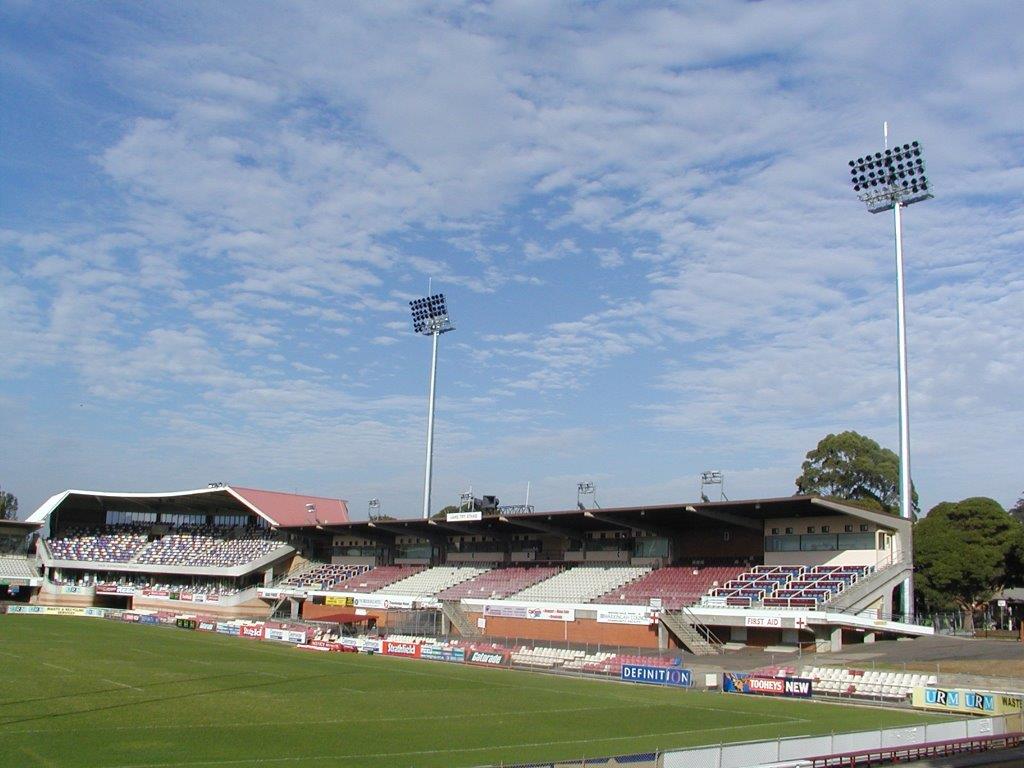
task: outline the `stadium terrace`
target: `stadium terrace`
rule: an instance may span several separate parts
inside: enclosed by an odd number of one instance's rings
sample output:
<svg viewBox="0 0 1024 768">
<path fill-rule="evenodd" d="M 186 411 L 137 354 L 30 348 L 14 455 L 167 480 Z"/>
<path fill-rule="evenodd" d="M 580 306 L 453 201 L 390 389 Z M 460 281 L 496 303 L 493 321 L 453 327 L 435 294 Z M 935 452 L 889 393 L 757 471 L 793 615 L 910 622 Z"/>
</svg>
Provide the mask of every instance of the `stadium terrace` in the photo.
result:
<svg viewBox="0 0 1024 768">
<path fill-rule="evenodd" d="M 509 514 L 496 510 L 423 519 L 349 521 L 346 501 L 215 484 L 205 489 L 154 494 L 67 490 L 48 499 L 8 541 L 2 567 L 17 578 L 0 579 L 0 597 L 38 604 L 184 611 L 197 604 L 218 615 L 361 624 L 382 633 L 425 632 L 474 640 L 515 638 L 668 650 L 676 647 L 700 655 L 749 646 L 827 651 L 880 638 L 933 633 L 894 611 L 899 584 L 912 570 L 909 521 L 814 496 Z M 46 524 L 48 536 L 25 534 Z"/>
</svg>

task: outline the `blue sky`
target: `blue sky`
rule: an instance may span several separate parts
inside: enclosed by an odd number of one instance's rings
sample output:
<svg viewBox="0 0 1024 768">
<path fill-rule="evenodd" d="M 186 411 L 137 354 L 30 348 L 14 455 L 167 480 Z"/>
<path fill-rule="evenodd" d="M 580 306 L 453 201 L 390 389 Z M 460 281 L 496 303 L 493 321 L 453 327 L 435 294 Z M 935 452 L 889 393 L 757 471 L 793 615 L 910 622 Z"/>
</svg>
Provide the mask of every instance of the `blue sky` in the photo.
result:
<svg viewBox="0 0 1024 768">
<path fill-rule="evenodd" d="M 881 121 L 890 120 L 894 140 L 922 140 L 937 199 L 909 208 L 905 217 L 914 477 L 925 509 L 942 500 L 987 494 L 1008 505 L 1024 490 L 1021 389 L 1024 366 L 1024 179 L 1022 7 L 1013 3 L 553 3 L 494 3 L 106 4 L 6 2 L 0 9 L 0 341 L 1 485 L 20 497 L 23 514 L 64 487 L 159 490 L 202 486 L 211 481 L 339 496 L 361 517 L 371 496 L 398 517 L 419 513 L 430 342 L 411 333 L 407 302 L 433 286 L 447 294 L 458 331 L 441 339 L 434 509 L 468 488 L 522 503 L 528 480 L 539 508 L 571 508 L 578 480 L 593 480 L 602 505 L 693 500 L 700 470 L 721 469 L 731 498 L 788 495 L 805 452 L 828 432 L 854 428 L 895 449 L 898 444 L 892 218 L 868 215 L 847 186 L 846 161 L 881 146 Z"/>
</svg>

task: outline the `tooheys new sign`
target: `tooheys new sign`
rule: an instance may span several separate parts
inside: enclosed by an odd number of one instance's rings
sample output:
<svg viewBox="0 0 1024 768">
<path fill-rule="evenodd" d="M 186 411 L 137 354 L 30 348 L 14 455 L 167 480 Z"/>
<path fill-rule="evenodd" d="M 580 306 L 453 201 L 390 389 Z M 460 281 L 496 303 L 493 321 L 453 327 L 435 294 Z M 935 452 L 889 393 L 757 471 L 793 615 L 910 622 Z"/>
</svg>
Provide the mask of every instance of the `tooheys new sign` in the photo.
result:
<svg viewBox="0 0 1024 768">
<path fill-rule="evenodd" d="M 421 654 L 421 645 L 412 643 L 406 643 L 386 641 L 383 644 L 383 653 L 386 655 L 392 655 L 416 658 L 420 658 Z"/>
<path fill-rule="evenodd" d="M 812 681 L 808 679 L 785 677 L 765 677 L 750 675 L 743 673 L 726 673 L 723 680 L 723 691 L 730 692 L 764 695 L 807 698 L 812 696 Z"/>
</svg>

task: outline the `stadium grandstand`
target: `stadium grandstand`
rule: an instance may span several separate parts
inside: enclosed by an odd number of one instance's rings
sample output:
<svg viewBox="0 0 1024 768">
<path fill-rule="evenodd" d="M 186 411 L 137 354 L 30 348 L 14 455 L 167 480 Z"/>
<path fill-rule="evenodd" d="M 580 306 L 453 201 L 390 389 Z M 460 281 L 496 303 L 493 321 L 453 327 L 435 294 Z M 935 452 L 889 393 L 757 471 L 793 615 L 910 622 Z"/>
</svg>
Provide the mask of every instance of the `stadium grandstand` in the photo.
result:
<svg viewBox="0 0 1024 768">
<path fill-rule="evenodd" d="M 216 482 L 205 489 L 163 493 L 127 493 L 69 490 L 51 497 L 30 516 L 26 526 L 48 526 L 49 535 L 36 541 L 34 563 L 37 582 L 26 598 L 42 604 L 85 605 L 120 608 L 163 607 L 203 604 L 205 610 L 242 616 L 266 615 L 266 606 L 255 589 L 277 581 L 305 563 L 303 552 L 311 557 L 330 557 L 319 545 L 322 526 L 347 523 L 347 505 L 341 500 L 228 486 Z"/>
<path fill-rule="evenodd" d="M 898 587 L 911 571 L 910 524 L 900 518 L 813 496 L 512 514 L 497 509 L 430 519 L 349 521 L 345 501 L 217 485 L 196 491 L 138 494 L 67 491 L 50 499 L 28 519 L 33 525 L 48 523 L 50 534 L 37 543 L 35 568 L 41 580 L 30 599 L 46 603 L 124 607 L 203 603 L 230 614 L 325 622 L 345 611 L 381 633 L 421 632 L 478 643 L 547 640 L 712 654 L 746 646 L 827 651 L 879 638 L 931 634 L 899 613 Z M 583 655 L 580 664 L 608 665 L 608 659 Z"/>
<path fill-rule="evenodd" d="M 0 520 L 0 600 L 26 601 L 43 582 L 33 554 L 40 527 L 39 523 L 11 520 Z"/>
</svg>

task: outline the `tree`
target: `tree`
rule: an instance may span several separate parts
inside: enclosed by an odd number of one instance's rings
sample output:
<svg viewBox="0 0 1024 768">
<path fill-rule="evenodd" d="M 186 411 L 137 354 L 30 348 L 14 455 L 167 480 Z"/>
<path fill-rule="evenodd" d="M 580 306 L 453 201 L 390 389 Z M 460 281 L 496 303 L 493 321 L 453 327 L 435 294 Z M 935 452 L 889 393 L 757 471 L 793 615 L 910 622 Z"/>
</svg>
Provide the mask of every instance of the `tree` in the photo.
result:
<svg viewBox="0 0 1024 768">
<path fill-rule="evenodd" d="M 1020 523 L 1024 524 L 1024 494 L 1017 501 L 1015 505 L 1008 510 L 1009 514 L 1015 518 Z"/>
<path fill-rule="evenodd" d="M 11 493 L 0 488 L 0 520 L 7 519 L 13 520 L 17 519 L 18 501 L 16 497 Z"/>
<path fill-rule="evenodd" d="M 461 511 L 461 507 L 454 505 L 448 505 L 432 515 L 430 519 L 441 520 L 446 518 L 448 514 Z"/>
<path fill-rule="evenodd" d="M 963 613 L 965 629 L 973 629 L 973 614 L 1006 585 L 1008 566 L 1020 551 L 1024 530 L 993 498 L 973 497 L 955 503 L 943 502 L 932 509 L 925 518 L 914 526 L 914 556 L 917 592 L 922 602 L 931 610 L 959 610 Z"/>
<path fill-rule="evenodd" d="M 816 448 L 807 453 L 802 466 L 802 473 L 795 481 L 799 493 L 827 496 L 843 500 L 860 502 L 867 507 L 894 514 L 899 514 L 899 458 L 893 451 L 882 447 L 875 441 L 854 431 L 848 431 L 838 434 L 829 434 L 818 443 Z M 912 516 L 919 512 L 917 492 L 912 488 Z"/>
</svg>

